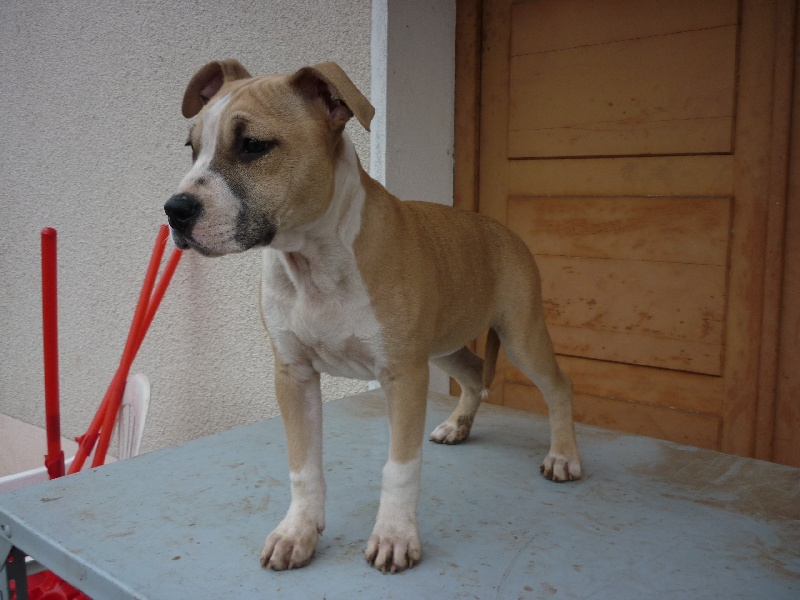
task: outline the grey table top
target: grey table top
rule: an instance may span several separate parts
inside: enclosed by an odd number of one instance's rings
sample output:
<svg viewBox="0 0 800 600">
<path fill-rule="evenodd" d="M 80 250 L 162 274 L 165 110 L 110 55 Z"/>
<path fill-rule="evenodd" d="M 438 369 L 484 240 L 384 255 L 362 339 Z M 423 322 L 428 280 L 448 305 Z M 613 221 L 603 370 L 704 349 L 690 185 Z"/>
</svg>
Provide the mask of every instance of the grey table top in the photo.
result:
<svg viewBox="0 0 800 600">
<path fill-rule="evenodd" d="M 265 537 L 281 518 L 289 502 L 288 471 L 281 419 L 268 420 L 0 496 L 1 535 L 95 599 L 301 598 L 615 598 L 800 598 L 800 470 L 589 427 L 578 428 L 585 475 L 582 481 L 556 485 L 539 476 L 538 467 L 549 442 L 545 418 L 491 405 L 481 407 L 469 442 L 453 447 L 425 443 L 419 520 L 424 560 L 412 570 L 396 575 L 382 575 L 367 564 L 362 556 L 378 506 L 381 469 L 388 453 L 384 398 L 379 390 L 325 404 L 325 466 L 328 485 L 327 526 L 309 567 L 281 573 L 261 569 L 257 560 Z M 428 431 L 445 418 L 455 403 L 449 397 L 432 394 L 429 400 Z"/>
</svg>

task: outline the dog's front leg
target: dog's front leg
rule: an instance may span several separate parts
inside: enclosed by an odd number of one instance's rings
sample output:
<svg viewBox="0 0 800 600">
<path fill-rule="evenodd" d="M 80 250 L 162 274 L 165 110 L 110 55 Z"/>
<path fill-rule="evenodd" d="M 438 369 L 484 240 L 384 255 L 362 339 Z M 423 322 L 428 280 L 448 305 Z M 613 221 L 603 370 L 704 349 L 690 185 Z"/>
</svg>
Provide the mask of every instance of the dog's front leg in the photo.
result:
<svg viewBox="0 0 800 600">
<path fill-rule="evenodd" d="M 420 477 L 429 373 L 427 360 L 410 366 L 402 372 L 386 373 L 380 380 L 387 397 L 390 429 L 390 443 L 389 458 L 383 469 L 382 491 L 376 523 L 365 553 L 368 562 L 382 571 L 398 572 L 413 566 L 421 560 L 421 549 L 416 514 L 420 488 Z"/>
<path fill-rule="evenodd" d="M 324 506 L 326 490 L 322 468 L 322 406 L 319 374 L 309 366 L 298 366 L 282 364 L 276 353 L 276 392 L 287 438 L 291 485 L 291 502 L 286 515 L 278 526 L 267 538 L 260 558 L 262 566 L 277 570 L 289 569 L 305 566 L 311 559 L 319 537 L 325 526 Z"/>
</svg>

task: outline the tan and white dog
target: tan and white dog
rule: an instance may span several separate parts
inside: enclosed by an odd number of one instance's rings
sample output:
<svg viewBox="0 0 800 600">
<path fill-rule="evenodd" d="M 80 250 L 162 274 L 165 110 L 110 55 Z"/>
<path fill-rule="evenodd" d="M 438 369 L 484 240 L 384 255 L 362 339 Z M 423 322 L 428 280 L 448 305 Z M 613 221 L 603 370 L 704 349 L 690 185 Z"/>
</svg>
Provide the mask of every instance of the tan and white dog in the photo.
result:
<svg viewBox="0 0 800 600">
<path fill-rule="evenodd" d="M 379 381 L 388 398 L 390 442 L 376 522 L 366 549 L 366 559 L 381 571 L 400 571 L 420 561 L 421 548 L 416 517 L 430 360 L 456 379 L 463 391 L 454 413 L 429 436 L 435 443 L 456 444 L 466 439 L 482 398 L 486 396 L 500 342 L 511 360 L 541 389 L 550 410 L 551 446 L 540 471 L 555 482 L 581 478 L 581 464 L 573 428 L 571 383 L 557 365 L 542 311 L 539 275 L 532 256 L 521 240 L 499 223 L 479 215 L 427 202 L 401 202 L 366 174 L 343 127 L 353 115 L 367 130 L 375 110 L 336 63 L 305 67 L 293 74 L 252 77 L 235 59 L 209 63 L 194 75 L 185 91 L 182 108 L 185 118 L 197 117 L 188 137 L 195 163 L 165 205 L 175 245 L 213 256 L 264 247 L 260 306 L 275 355 L 276 392 L 287 435 L 292 498 L 286 517 L 267 538 L 260 560 L 263 566 L 279 570 L 307 565 L 325 524 L 320 373 Z M 464 346 L 488 328 L 485 363 Z"/>
</svg>

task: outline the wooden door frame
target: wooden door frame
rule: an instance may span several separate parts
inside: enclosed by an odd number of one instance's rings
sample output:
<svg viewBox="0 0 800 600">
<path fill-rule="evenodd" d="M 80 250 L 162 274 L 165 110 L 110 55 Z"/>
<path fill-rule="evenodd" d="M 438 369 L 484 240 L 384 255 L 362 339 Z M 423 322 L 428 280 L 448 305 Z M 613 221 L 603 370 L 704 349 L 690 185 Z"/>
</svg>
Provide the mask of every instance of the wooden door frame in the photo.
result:
<svg viewBox="0 0 800 600">
<path fill-rule="evenodd" d="M 796 356 L 800 356 L 800 269 L 787 257 L 800 255 L 800 76 L 797 72 L 800 67 L 800 20 L 798 16 L 798 0 L 776 0 L 768 3 L 742 2 L 743 36 L 773 45 L 772 71 L 761 78 L 772 82 L 771 96 L 759 105 L 752 95 L 738 108 L 741 116 L 766 110 L 772 118 L 766 149 L 755 149 L 741 159 L 741 168 L 748 168 L 765 159 L 768 163 L 766 175 L 761 179 L 767 190 L 762 201 L 752 203 L 754 214 L 747 215 L 762 223 L 763 239 L 740 241 L 738 248 L 744 263 L 730 273 L 735 292 L 760 293 L 754 304 L 762 308 L 740 325 L 739 339 L 732 342 L 732 351 L 741 353 L 754 338 L 760 341 L 759 350 L 745 360 L 728 391 L 721 442 L 722 450 L 800 465 L 800 433 L 791 424 L 800 420 L 800 379 Z M 484 0 L 457 0 L 456 43 L 454 190 L 454 206 L 473 211 L 479 211 L 481 74 Z M 747 11 L 772 9 L 773 15 L 757 29 L 751 31 Z M 758 69 L 749 56 L 740 56 L 743 68 Z M 761 285 L 755 285 L 747 277 L 756 277 Z M 762 194 L 761 190 L 751 190 L 749 194 Z M 747 243 L 756 243 L 757 248 L 748 248 Z"/>
<path fill-rule="evenodd" d="M 787 155 L 788 181 L 785 192 L 785 204 L 774 209 L 781 212 L 784 223 L 784 234 L 782 247 L 779 255 L 782 259 L 782 288 L 776 302 L 780 317 L 777 362 L 776 379 L 765 382 L 774 386 L 765 390 L 775 389 L 775 401 L 768 414 L 773 420 L 766 419 L 762 427 L 773 433 L 770 459 L 783 463 L 800 467 L 800 387 L 800 301 L 800 200 L 800 11 L 795 2 L 794 11 L 794 58 L 792 69 L 787 75 L 794 78 L 790 102 L 791 119 L 790 138 Z"/>
<path fill-rule="evenodd" d="M 791 95 L 791 83 L 777 78 L 791 73 L 793 59 L 794 19 L 788 17 L 796 12 L 796 0 L 778 0 L 763 2 L 743 0 L 741 6 L 737 104 L 734 185 L 737 202 L 734 213 L 730 260 L 726 346 L 727 359 L 723 376 L 726 385 L 720 450 L 767 459 L 772 458 L 773 419 L 779 333 L 783 235 L 785 225 L 786 155 L 790 117 L 786 104 Z"/>
<path fill-rule="evenodd" d="M 453 206 L 473 212 L 479 212 L 478 198 L 480 145 L 480 118 L 482 35 L 482 0 L 456 0 L 455 76 Z M 451 377 L 449 394 L 457 396 L 461 393 L 459 385 Z M 475 341 L 468 346 L 475 352 Z"/>
<path fill-rule="evenodd" d="M 457 0 L 456 16 L 455 109 L 454 192 L 454 206 L 477 213 L 479 207 L 478 196 L 480 148 L 480 107 L 481 85 L 482 29 L 483 0 Z"/>
<path fill-rule="evenodd" d="M 773 77 L 772 117 L 768 197 L 765 234 L 765 264 L 761 334 L 761 343 L 753 454 L 757 459 L 786 461 L 785 452 L 776 452 L 775 444 L 776 430 L 781 418 L 777 408 L 788 405 L 788 397 L 781 403 L 778 380 L 780 372 L 784 383 L 793 379 L 798 390 L 797 368 L 793 373 L 786 369 L 789 356 L 797 356 L 798 343 L 786 328 L 792 317 L 792 312 L 797 313 L 797 302 L 787 302 L 786 294 L 792 287 L 792 263 L 786 259 L 792 246 L 791 231 L 787 223 L 790 179 L 797 180 L 797 168 L 800 164 L 797 131 L 792 136 L 792 125 L 797 130 L 798 83 L 795 79 L 799 56 L 796 51 L 797 0 L 779 0 L 775 7 L 775 55 Z M 794 168 L 790 170 L 790 145 L 794 147 L 792 154 Z M 794 281 L 794 292 L 800 290 Z M 792 113 L 796 115 L 793 124 Z"/>
</svg>

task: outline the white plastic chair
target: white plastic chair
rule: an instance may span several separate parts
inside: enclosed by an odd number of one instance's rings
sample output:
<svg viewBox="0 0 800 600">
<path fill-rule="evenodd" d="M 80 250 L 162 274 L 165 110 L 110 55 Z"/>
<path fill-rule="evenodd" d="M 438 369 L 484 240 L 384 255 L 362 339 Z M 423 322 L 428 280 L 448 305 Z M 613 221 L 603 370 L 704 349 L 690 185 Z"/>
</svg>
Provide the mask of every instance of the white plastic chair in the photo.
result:
<svg viewBox="0 0 800 600">
<path fill-rule="evenodd" d="M 128 377 L 116 426 L 118 441 L 118 461 L 138 455 L 147 417 L 150 400 L 150 381 L 144 374 L 135 374 Z M 0 477 L 0 494 L 47 481 L 49 477 L 46 467 L 42 466 L 35 469 Z M 65 471 L 68 470 L 75 456 L 65 459 Z M 87 463 L 92 462 L 87 459 Z"/>
<path fill-rule="evenodd" d="M 128 377 L 122 400 L 120 411 L 117 420 L 118 454 L 117 459 L 121 460 L 138 455 L 149 409 L 150 397 L 150 381 L 144 374 L 135 374 Z"/>
</svg>

